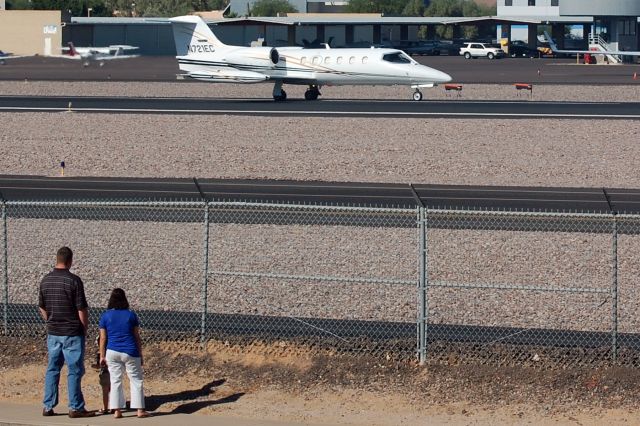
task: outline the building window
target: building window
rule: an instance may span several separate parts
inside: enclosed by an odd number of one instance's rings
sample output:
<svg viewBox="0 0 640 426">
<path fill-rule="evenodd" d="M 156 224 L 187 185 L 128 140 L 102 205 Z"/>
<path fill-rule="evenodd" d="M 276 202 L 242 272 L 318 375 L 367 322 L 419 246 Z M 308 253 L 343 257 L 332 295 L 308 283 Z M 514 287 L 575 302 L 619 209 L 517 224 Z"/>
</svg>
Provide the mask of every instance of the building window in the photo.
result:
<svg viewBox="0 0 640 426">
<path fill-rule="evenodd" d="M 505 6 L 513 6 L 513 0 L 505 0 Z"/>
<path fill-rule="evenodd" d="M 632 36 L 636 35 L 636 26 L 637 24 L 635 20 L 626 19 L 618 22 L 618 31 L 620 35 L 628 36 Z"/>
<path fill-rule="evenodd" d="M 536 6 L 536 0 L 528 0 L 528 6 Z"/>
<path fill-rule="evenodd" d="M 551 6 L 557 6 L 555 7 L 559 6 L 559 0 L 551 0 Z"/>
</svg>

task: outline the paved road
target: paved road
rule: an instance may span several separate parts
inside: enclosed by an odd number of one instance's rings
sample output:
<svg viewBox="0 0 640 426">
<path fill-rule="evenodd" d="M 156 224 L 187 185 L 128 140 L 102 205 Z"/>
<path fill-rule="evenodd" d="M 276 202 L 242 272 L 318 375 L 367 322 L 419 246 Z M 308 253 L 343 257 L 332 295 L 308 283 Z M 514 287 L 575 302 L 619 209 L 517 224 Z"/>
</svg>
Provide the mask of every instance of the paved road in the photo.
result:
<svg viewBox="0 0 640 426">
<path fill-rule="evenodd" d="M 483 59 L 467 60 L 461 57 L 439 56 L 441 57 L 415 57 L 417 61 L 448 73 L 459 83 L 477 83 L 510 84 L 518 82 L 541 84 L 640 84 L 640 80 L 632 80 L 634 72 L 640 72 L 640 65 L 618 65 L 614 66 L 576 65 L 574 59 L 518 59 L 508 58 L 491 61 Z M 56 58 L 36 57 L 32 58 L 21 58 L 9 61 L 0 67 L 0 80 L 24 80 L 109 81 L 175 81 L 179 71 L 177 61 L 172 57 L 142 57 L 126 60 L 105 62 L 104 66 L 94 64 L 84 69 L 79 61 L 75 61 Z"/>
<path fill-rule="evenodd" d="M 381 183 L 291 181 L 259 180 L 189 179 L 135 178 L 53 177 L 0 175 L 0 195 L 7 200 L 160 200 L 200 200 L 256 202 L 279 202 L 283 203 L 366 206 L 387 208 L 392 207 L 415 208 L 419 202 L 430 208 L 472 209 L 487 208 L 498 210 L 571 211 L 602 212 L 616 211 L 640 214 L 640 189 L 590 188 L 501 187 L 419 184 Z"/>
<path fill-rule="evenodd" d="M 29 111 L 40 111 L 51 112 L 70 111 L 94 113 L 197 114 L 223 114 L 273 116 L 365 117 L 390 117 L 401 118 L 414 117 L 423 118 L 427 117 L 456 118 L 464 117 L 537 119 L 558 118 L 640 119 L 640 103 L 604 102 L 600 103 L 588 102 L 479 101 L 436 101 L 416 102 L 408 100 L 400 101 L 323 100 L 319 101 L 292 100 L 285 102 L 275 102 L 270 99 L 168 98 L 100 97 L 51 97 L 29 96 L 0 96 L 0 111 L 22 112 Z"/>
</svg>

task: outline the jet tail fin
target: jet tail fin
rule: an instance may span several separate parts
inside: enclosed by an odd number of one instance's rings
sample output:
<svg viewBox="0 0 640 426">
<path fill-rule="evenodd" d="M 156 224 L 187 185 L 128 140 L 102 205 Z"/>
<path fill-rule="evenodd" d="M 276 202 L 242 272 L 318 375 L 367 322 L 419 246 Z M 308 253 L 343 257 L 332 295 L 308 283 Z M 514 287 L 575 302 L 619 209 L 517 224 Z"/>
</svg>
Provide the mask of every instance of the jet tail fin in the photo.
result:
<svg viewBox="0 0 640 426">
<path fill-rule="evenodd" d="M 190 54 L 197 53 L 212 52 L 211 48 L 219 48 L 227 46 L 217 38 L 201 17 L 193 15 L 169 18 L 172 26 L 176 48 L 177 56 L 186 56 Z"/>
<path fill-rule="evenodd" d="M 557 53 L 559 50 L 556 45 L 552 38 L 548 33 L 549 32 L 544 31 L 544 34 L 547 42 L 548 42 L 551 49 L 554 53 Z"/>
<path fill-rule="evenodd" d="M 78 54 L 73 43 L 72 42 L 68 42 L 68 52 L 69 56 L 75 57 Z"/>
</svg>

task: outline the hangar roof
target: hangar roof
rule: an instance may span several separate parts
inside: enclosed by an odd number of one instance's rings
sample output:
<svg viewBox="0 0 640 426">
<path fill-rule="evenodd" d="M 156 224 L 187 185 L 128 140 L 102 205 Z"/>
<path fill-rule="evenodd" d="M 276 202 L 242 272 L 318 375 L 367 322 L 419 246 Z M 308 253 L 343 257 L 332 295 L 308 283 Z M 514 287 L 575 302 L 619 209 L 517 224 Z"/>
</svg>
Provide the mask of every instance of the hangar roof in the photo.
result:
<svg viewBox="0 0 640 426">
<path fill-rule="evenodd" d="M 484 22 L 520 24 L 575 23 L 593 23 L 593 17 L 587 16 L 494 16 L 472 17 L 405 17 L 373 16 L 366 14 L 359 16 L 352 14 L 342 17 L 333 15 L 325 16 L 320 14 L 305 16 L 281 17 L 248 17 L 217 19 L 207 19 L 208 23 L 216 24 L 237 23 L 253 23 L 287 25 L 316 25 L 320 24 L 333 25 L 372 25 L 376 24 L 383 25 L 440 25 L 475 24 Z M 71 17 L 71 23 L 80 24 L 169 24 L 168 18 L 103 17 Z"/>
</svg>

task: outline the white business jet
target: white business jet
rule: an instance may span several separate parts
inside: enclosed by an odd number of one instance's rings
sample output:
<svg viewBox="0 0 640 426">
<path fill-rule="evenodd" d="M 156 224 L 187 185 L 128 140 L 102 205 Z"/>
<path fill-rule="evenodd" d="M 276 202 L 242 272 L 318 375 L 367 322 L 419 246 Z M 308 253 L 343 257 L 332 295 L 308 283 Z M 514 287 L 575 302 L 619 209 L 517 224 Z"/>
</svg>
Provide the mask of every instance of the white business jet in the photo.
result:
<svg viewBox="0 0 640 426">
<path fill-rule="evenodd" d="M 274 82 L 273 97 L 275 101 L 284 101 L 287 96 L 282 87 L 284 83 L 309 86 L 304 96 L 306 100 L 316 100 L 320 94 L 320 88 L 325 85 L 407 85 L 414 89 L 413 99 L 419 101 L 423 97 L 420 89 L 451 81 L 451 77 L 447 74 L 420 64 L 398 49 L 362 48 L 340 49 L 289 47 L 246 47 L 225 45 L 213 33 L 205 22 L 199 16 L 182 16 L 169 19 L 172 23 L 180 70 L 186 72 L 185 77 L 212 82 L 251 83 Z"/>
<path fill-rule="evenodd" d="M 75 47 L 72 42 L 69 42 L 67 46 L 62 48 L 63 54 L 54 56 L 69 59 L 82 60 L 84 66 L 89 66 L 90 61 L 97 61 L 103 66 L 103 61 L 110 60 L 134 58 L 140 56 L 136 54 L 125 54 L 125 52 L 138 49 L 138 46 L 122 45 L 111 45 L 107 47 Z"/>
</svg>

